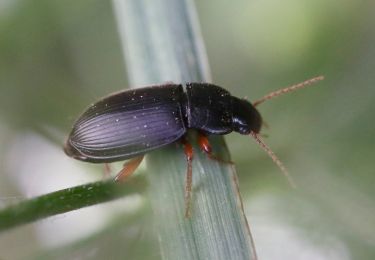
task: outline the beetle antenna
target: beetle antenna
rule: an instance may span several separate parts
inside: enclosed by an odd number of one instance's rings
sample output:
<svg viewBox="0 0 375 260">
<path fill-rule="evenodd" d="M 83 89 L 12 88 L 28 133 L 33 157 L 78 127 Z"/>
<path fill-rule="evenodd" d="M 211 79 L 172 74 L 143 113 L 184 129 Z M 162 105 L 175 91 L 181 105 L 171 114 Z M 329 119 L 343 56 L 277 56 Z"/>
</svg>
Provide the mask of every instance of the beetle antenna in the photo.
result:
<svg viewBox="0 0 375 260">
<path fill-rule="evenodd" d="M 253 131 L 251 131 L 250 134 L 264 151 L 268 154 L 280 169 L 284 175 L 287 179 L 292 188 L 296 188 L 296 185 L 293 179 L 290 175 L 288 171 L 284 165 L 280 160 L 274 153 L 270 148 L 270 147 L 265 144 L 265 143 L 258 134 Z"/>
<path fill-rule="evenodd" d="M 257 100 L 254 103 L 253 101 L 253 106 L 255 107 L 267 100 L 277 97 L 283 94 L 297 90 L 313 84 L 324 79 L 324 76 L 318 76 L 313 78 L 312 78 L 297 84 L 284 88 L 274 91 Z"/>
</svg>

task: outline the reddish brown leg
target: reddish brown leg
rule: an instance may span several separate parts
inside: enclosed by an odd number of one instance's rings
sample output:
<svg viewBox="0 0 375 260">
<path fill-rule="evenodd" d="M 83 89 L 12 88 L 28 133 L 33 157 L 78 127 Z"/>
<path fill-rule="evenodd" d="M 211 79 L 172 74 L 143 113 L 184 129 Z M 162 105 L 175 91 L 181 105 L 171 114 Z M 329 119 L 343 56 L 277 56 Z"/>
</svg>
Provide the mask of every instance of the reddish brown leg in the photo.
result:
<svg viewBox="0 0 375 260">
<path fill-rule="evenodd" d="M 191 215 L 191 203 L 192 183 L 192 170 L 193 150 L 192 146 L 186 139 L 182 139 L 182 142 L 184 146 L 184 152 L 186 156 L 187 164 L 187 170 L 185 184 L 185 218 L 189 218 Z"/>
<path fill-rule="evenodd" d="M 201 149 L 205 152 L 210 156 L 212 155 L 212 148 L 209 142 L 207 135 L 203 134 L 204 133 L 199 133 L 198 136 L 198 143 Z"/>
<path fill-rule="evenodd" d="M 107 177 L 111 176 L 111 169 L 109 163 L 104 163 L 104 178 L 109 178 Z"/>
<path fill-rule="evenodd" d="M 133 158 L 128 161 L 124 163 L 123 169 L 117 174 L 114 180 L 117 182 L 124 182 L 128 177 L 132 175 L 142 161 L 144 157 L 143 155 L 138 157 Z"/>
<path fill-rule="evenodd" d="M 201 149 L 207 154 L 210 159 L 215 160 L 222 163 L 235 164 L 231 161 L 224 160 L 219 157 L 212 154 L 212 148 L 209 142 L 207 135 L 203 134 L 204 133 L 199 133 L 198 136 L 198 143 Z"/>
</svg>

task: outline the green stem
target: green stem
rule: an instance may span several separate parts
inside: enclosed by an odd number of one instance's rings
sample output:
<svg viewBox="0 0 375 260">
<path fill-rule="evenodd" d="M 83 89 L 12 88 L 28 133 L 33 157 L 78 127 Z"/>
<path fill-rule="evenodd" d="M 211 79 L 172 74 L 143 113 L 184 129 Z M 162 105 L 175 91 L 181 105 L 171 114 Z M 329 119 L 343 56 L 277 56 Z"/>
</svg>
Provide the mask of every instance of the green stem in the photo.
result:
<svg viewBox="0 0 375 260">
<path fill-rule="evenodd" d="M 192 217 L 187 220 L 184 216 L 185 203 L 184 198 L 184 191 L 186 168 L 186 160 L 181 145 L 174 144 L 147 155 L 147 163 L 151 202 L 154 210 L 155 224 L 159 239 L 163 259 L 252 259 L 256 258 L 251 236 L 243 210 L 236 180 L 236 174 L 232 165 L 210 160 L 197 146 L 193 134 L 189 136 L 194 145 L 193 176 Z M 149 84 L 160 84 L 171 81 L 177 83 L 211 81 L 205 50 L 198 26 L 198 21 L 192 0 L 114 0 L 114 8 L 117 15 L 117 20 L 125 55 L 130 82 L 133 87 Z M 229 159 L 229 154 L 224 141 L 222 137 L 209 138 L 213 145 L 213 152 L 224 159 Z"/>
<path fill-rule="evenodd" d="M 37 197 L 32 199 L 26 200 L 12 206 L 6 208 L 0 211 L 0 231 L 41 219 L 85 207 L 109 201 L 123 196 L 140 192 L 144 190 L 146 186 L 144 179 L 140 177 L 136 177 L 124 184 L 115 183 L 114 181 L 96 182 L 65 189 Z"/>
</svg>

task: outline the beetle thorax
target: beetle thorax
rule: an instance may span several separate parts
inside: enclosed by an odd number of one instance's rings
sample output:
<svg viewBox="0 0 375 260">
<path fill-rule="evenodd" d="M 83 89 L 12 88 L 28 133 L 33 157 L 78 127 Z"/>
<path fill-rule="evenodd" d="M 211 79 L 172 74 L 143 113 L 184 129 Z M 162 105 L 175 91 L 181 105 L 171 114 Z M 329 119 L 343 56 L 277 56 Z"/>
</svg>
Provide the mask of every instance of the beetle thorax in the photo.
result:
<svg viewBox="0 0 375 260">
<path fill-rule="evenodd" d="M 193 128 L 208 134 L 226 134 L 232 132 L 232 115 L 231 96 L 229 92 L 222 88 L 208 83 L 188 83 L 186 87 L 186 100 L 184 105 L 185 107 L 185 120 L 186 118 L 188 128 Z"/>
</svg>

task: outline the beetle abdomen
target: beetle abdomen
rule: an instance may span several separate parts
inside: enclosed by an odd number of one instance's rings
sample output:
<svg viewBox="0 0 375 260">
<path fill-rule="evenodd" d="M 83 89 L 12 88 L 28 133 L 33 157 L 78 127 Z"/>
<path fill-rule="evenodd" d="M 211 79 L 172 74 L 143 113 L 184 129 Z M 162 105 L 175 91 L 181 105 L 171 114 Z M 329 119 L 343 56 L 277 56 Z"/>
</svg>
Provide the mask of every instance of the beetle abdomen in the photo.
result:
<svg viewBox="0 0 375 260">
<path fill-rule="evenodd" d="M 185 125 L 181 111 L 181 103 L 184 93 L 181 85 L 171 84 L 163 87 L 157 86 L 120 92 L 105 98 L 91 106 L 78 120 L 74 126 L 65 149 L 67 153 L 83 161 L 98 162 L 108 162 L 126 159 L 142 154 L 159 147 L 173 142 L 180 138 L 186 131 Z"/>
</svg>

